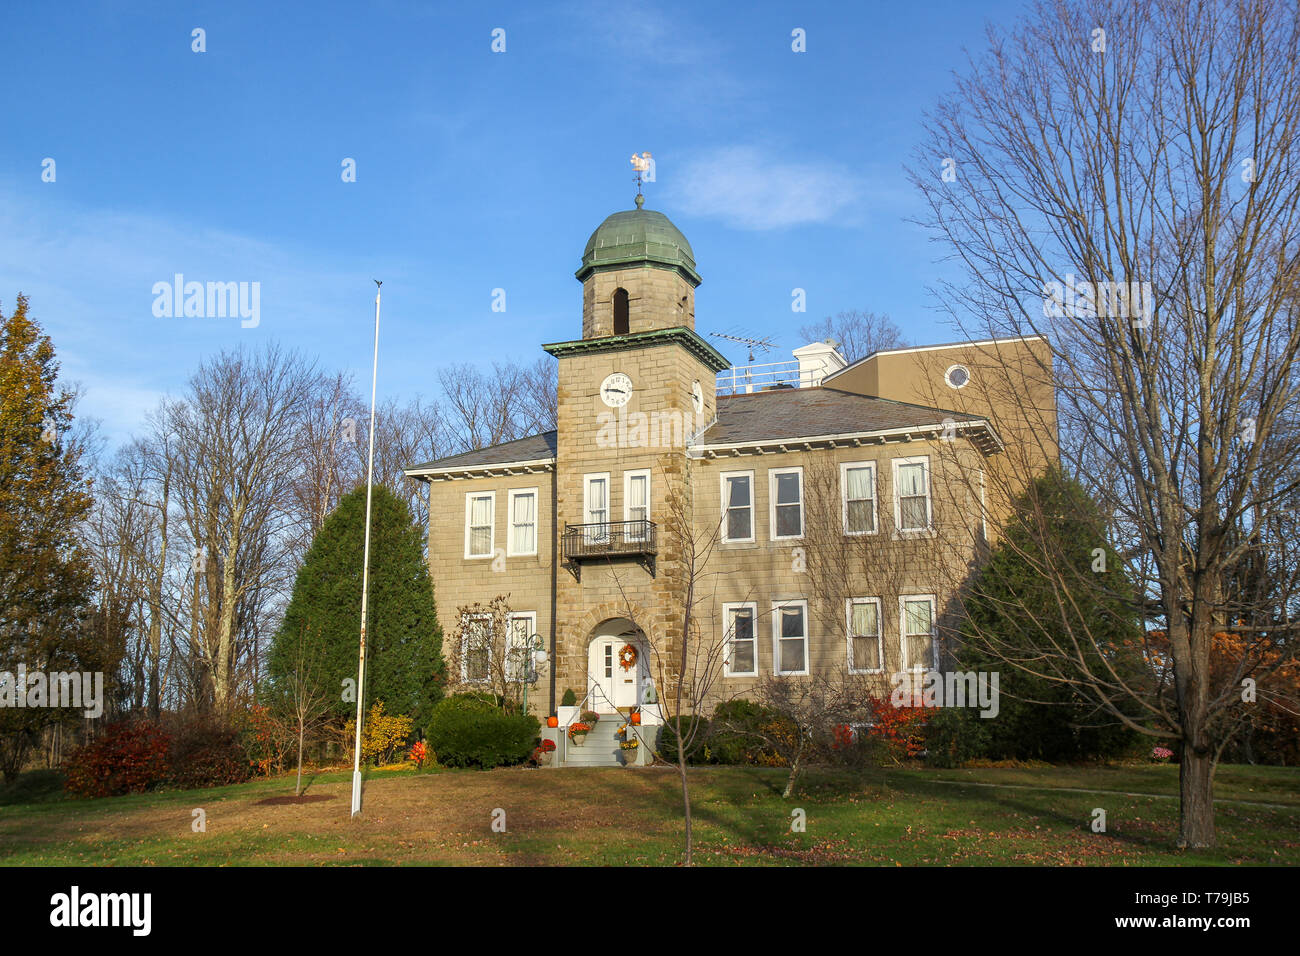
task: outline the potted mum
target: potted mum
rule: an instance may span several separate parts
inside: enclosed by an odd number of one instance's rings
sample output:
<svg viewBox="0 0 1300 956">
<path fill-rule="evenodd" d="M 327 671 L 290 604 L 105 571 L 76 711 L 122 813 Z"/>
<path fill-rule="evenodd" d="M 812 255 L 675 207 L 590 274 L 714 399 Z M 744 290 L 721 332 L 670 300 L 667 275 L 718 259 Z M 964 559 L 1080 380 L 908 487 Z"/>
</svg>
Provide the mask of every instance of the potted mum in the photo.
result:
<svg viewBox="0 0 1300 956">
<path fill-rule="evenodd" d="M 549 739 L 543 739 L 538 747 L 535 748 L 533 755 L 534 762 L 540 767 L 545 767 L 551 764 L 556 747 L 555 742 Z"/>
<path fill-rule="evenodd" d="M 629 730 L 629 725 L 625 723 L 618 730 L 616 734 L 624 766 L 631 766 L 635 764 L 639 745 L 635 732 Z"/>
<path fill-rule="evenodd" d="M 569 739 L 574 746 L 580 747 L 585 745 L 586 738 L 592 727 L 584 722 L 574 722 L 569 726 L 568 733 Z"/>
</svg>

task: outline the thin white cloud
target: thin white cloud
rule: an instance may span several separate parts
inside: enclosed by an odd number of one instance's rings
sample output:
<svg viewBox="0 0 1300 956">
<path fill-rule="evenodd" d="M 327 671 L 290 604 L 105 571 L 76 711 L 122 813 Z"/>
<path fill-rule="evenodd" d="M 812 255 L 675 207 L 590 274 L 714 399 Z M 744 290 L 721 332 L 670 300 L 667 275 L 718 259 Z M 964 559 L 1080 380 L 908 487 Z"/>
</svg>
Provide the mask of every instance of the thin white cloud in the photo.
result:
<svg viewBox="0 0 1300 956">
<path fill-rule="evenodd" d="M 770 159 L 762 150 L 751 147 L 730 147 L 715 151 L 686 164 L 681 173 L 680 185 L 669 189 L 676 206 L 690 210 L 693 215 L 716 218 L 737 229 L 761 231 L 845 220 L 859 197 L 859 187 L 848 171 L 836 164 L 824 162 L 781 162 Z"/>
</svg>

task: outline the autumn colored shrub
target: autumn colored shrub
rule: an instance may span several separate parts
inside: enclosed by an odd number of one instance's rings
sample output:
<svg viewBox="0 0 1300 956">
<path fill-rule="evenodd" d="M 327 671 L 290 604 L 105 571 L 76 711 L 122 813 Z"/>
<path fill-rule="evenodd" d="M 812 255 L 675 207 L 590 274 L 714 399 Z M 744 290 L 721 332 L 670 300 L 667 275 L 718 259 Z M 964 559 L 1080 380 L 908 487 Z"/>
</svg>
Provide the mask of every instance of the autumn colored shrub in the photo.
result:
<svg viewBox="0 0 1300 956">
<path fill-rule="evenodd" d="M 417 741 L 411 748 L 408 754 L 408 759 L 416 764 L 417 769 L 422 768 L 428 756 L 427 747 L 423 741 Z"/>
<path fill-rule="evenodd" d="M 143 721 L 111 723 L 97 739 L 69 754 L 65 763 L 67 778 L 66 787 L 69 792 L 79 797 L 101 797 L 143 792 L 163 781 L 167 775 L 170 738 L 159 726 Z"/>
<path fill-rule="evenodd" d="M 935 715 L 935 710 L 917 706 L 896 706 L 888 697 L 868 699 L 868 708 L 871 715 L 871 724 L 864 730 L 867 736 L 882 743 L 887 757 L 896 763 L 921 756 L 925 749 L 924 727 L 927 717 Z"/>
<path fill-rule="evenodd" d="M 270 708 L 261 704 L 254 704 L 239 719 L 238 723 L 243 748 L 250 766 L 258 773 L 267 776 L 280 772 L 283 768 L 286 755 L 297 739 L 292 729 Z"/>
<path fill-rule="evenodd" d="M 239 731 L 232 726 L 209 720 L 189 721 L 179 729 L 172 740 L 167 783 L 181 789 L 194 789 L 227 785 L 245 782 L 252 776 L 253 767 L 242 744 Z"/>
<path fill-rule="evenodd" d="M 414 722 L 409 716 L 386 714 L 383 701 L 376 701 L 372 706 L 363 724 L 362 741 L 362 762 L 374 761 L 381 765 L 391 763 L 395 752 L 412 736 Z M 347 722 L 346 732 L 348 741 L 354 741 L 356 725 L 354 719 Z"/>
</svg>

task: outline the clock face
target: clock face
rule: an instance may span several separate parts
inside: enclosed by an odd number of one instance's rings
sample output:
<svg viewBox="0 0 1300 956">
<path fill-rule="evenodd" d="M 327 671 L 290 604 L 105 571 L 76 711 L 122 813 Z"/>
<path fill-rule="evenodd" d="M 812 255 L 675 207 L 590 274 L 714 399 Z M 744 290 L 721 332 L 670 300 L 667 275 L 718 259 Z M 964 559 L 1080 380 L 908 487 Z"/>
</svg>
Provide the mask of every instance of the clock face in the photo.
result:
<svg viewBox="0 0 1300 956">
<path fill-rule="evenodd" d="M 697 379 L 692 386 L 692 400 L 696 414 L 702 414 L 704 407 L 704 394 L 700 383 Z"/>
<path fill-rule="evenodd" d="M 605 404 L 612 408 L 624 407 L 630 398 L 633 388 L 633 383 L 629 376 L 624 373 L 617 372 L 611 374 L 605 378 L 600 387 L 600 397 Z"/>
</svg>

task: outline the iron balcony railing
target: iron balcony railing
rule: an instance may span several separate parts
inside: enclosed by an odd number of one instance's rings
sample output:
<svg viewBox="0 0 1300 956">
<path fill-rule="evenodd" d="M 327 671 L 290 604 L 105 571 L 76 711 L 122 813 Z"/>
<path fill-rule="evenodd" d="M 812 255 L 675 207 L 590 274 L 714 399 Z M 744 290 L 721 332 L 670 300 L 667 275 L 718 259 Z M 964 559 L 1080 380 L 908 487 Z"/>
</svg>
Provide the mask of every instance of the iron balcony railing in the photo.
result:
<svg viewBox="0 0 1300 956">
<path fill-rule="evenodd" d="M 657 554 L 656 525 L 652 520 L 634 520 L 618 522 L 607 522 L 567 525 L 562 535 L 562 548 L 564 559 L 570 561 L 592 558 L 624 555 L 635 556 L 653 555 Z"/>
</svg>

